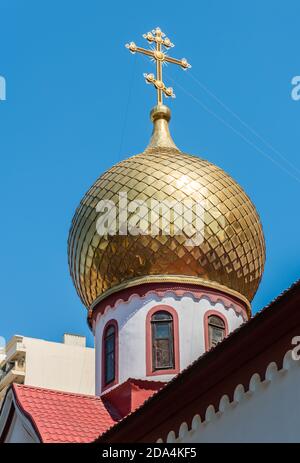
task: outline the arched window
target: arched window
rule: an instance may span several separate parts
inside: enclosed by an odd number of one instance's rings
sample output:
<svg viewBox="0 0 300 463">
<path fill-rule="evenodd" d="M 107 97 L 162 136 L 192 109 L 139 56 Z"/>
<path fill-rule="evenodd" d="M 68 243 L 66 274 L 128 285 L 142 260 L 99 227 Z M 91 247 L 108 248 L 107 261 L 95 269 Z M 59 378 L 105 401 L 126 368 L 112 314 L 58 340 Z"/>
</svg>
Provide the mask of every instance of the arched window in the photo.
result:
<svg viewBox="0 0 300 463">
<path fill-rule="evenodd" d="M 165 369 L 165 370 L 174 369 L 175 367 L 174 350 L 174 337 L 173 318 L 171 314 L 165 311 L 158 311 L 153 314 L 151 318 L 152 347 L 152 369 L 153 371 Z"/>
<path fill-rule="evenodd" d="M 208 318 L 208 332 L 209 348 L 216 346 L 219 342 L 223 340 L 225 336 L 225 324 L 222 318 L 216 315 L 210 315 Z"/>
<path fill-rule="evenodd" d="M 113 382 L 116 378 L 116 329 L 115 325 L 111 323 L 106 328 L 104 332 L 103 346 L 104 352 L 103 351 L 104 369 L 104 386 L 105 386 Z"/>
</svg>

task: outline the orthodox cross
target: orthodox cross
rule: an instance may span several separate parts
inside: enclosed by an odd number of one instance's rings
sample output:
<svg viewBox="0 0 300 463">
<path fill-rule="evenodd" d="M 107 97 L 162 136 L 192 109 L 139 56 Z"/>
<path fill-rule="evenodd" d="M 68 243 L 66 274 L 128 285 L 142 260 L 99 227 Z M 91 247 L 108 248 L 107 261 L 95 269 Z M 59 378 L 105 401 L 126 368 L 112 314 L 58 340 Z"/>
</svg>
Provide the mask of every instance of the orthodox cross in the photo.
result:
<svg viewBox="0 0 300 463">
<path fill-rule="evenodd" d="M 163 104 L 163 94 L 167 97 L 176 98 L 172 87 L 166 87 L 162 78 L 162 65 L 165 63 L 170 63 L 178 65 L 185 70 L 191 67 L 185 58 L 178 60 L 167 55 L 167 50 L 175 45 L 171 42 L 159 28 L 156 29 L 142 36 L 151 44 L 155 44 L 155 48 L 147 49 L 139 47 L 133 42 L 126 44 L 126 48 L 133 54 L 137 52 L 148 56 L 152 58 L 152 60 L 156 62 L 156 76 L 152 73 L 144 75 L 146 83 L 153 84 L 157 91 L 157 104 L 159 105 Z"/>
</svg>

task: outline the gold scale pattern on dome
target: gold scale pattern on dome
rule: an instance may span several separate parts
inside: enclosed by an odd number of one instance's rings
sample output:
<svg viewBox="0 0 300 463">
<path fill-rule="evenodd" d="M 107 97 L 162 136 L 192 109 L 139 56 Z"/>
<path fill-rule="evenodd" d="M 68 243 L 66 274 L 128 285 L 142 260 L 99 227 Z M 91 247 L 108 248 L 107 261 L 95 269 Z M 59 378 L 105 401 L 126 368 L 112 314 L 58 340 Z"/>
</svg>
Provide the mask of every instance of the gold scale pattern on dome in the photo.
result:
<svg viewBox="0 0 300 463">
<path fill-rule="evenodd" d="M 159 104 L 151 111 L 151 118 L 154 124 L 152 137 L 148 146 L 144 152 L 122 161 L 100 176 L 84 197 L 75 213 L 70 230 L 68 244 L 68 252 L 70 272 L 77 291 L 83 303 L 90 309 L 98 302 L 113 293 L 125 288 L 148 282 L 164 282 L 189 283 L 218 289 L 235 296 L 249 305 L 255 294 L 262 276 L 265 260 L 265 241 L 259 217 L 252 202 L 240 186 L 224 171 L 206 160 L 181 152 L 174 143 L 169 132 L 170 110 L 160 102 L 161 95 L 157 97 Z M 147 202 L 171 200 L 180 203 L 188 199 L 205 204 L 203 220 L 204 221 L 203 240 L 199 245 L 187 245 L 187 236 L 180 234 L 162 234 L 160 217 L 156 222 L 159 232 L 154 236 L 148 233 L 135 235 L 130 234 L 124 235 L 120 234 L 101 236 L 95 226 L 100 213 L 95 210 L 99 201 L 109 200 L 118 205 L 119 193 L 126 192 L 128 201 L 143 200 Z M 137 46 L 130 44 L 129 49 Z"/>
</svg>

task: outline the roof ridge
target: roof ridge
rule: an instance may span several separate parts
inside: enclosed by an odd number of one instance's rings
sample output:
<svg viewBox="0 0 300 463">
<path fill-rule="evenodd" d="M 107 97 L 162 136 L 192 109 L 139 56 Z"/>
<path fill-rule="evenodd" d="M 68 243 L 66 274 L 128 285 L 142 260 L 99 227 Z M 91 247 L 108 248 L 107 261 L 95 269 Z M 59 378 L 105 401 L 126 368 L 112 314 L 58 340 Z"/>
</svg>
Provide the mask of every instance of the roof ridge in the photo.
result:
<svg viewBox="0 0 300 463">
<path fill-rule="evenodd" d="M 16 390 L 17 389 L 28 389 L 49 393 L 60 394 L 66 396 L 73 396 L 85 398 L 89 399 L 93 399 L 102 401 L 102 399 L 100 396 L 85 394 L 65 391 L 53 389 L 36 386 L 27 385 L 23 384 L 13 383 L 12 387 Z"/>
</svg>

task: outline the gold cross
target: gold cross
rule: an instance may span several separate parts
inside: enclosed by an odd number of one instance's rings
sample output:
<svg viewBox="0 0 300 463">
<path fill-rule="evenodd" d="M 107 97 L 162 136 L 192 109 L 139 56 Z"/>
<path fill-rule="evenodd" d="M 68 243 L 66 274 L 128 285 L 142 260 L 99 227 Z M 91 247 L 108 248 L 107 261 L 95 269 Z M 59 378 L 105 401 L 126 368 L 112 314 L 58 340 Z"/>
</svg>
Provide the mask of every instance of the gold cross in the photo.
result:
<svg viewBox="0 0 300 463">
<path fill-rule="evenodd" d="M 133 54 L 137 52 L 151 57 L 156 63 L 156 76 L 153 74 L 144 74 L 146 83 L 153 84 L 157 91 L 157 104 L 159 105 L 163 104 L 163 93 L 167 97 L 176 98 L 172 87 L 166 87 L 162 79 L 162 66 L 164 62 L 175 64 L 180 66 L 185 70 L 192 67 L 185 58 L 179 60 L 168 56 L 165 50 L 175 46 L 158 27 L 156 29 L 142 36 L 151 44 L 156 43 L 155 49 L 146 49 L 139 47 L 133 42 L 126 44 L 126 48 Z"/>
</svg>

